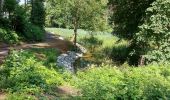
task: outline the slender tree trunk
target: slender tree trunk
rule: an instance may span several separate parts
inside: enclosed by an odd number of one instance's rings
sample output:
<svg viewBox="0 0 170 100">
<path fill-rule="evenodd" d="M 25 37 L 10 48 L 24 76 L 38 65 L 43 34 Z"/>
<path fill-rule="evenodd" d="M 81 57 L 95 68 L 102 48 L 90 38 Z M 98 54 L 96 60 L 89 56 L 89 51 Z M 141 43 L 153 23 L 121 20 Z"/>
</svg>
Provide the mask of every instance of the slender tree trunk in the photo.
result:
<svg viewBox="0 0 170 100">
<path fill-rule="evenodd" d="M 75 19 L 74 26 L 74 44 L 76 47 L 77 39 L 77 31 L 78 27 L 77 22 Z"/>
<path fill-rule="evenodd" d="M 25 0 L 25 8 L 26 10 L 27 1 L 28 0 Z"/>
<path fill-rule="evenodd" d="M 74 45 L 76 49 L 77 37 L 77 33 L 79 22 L 79 12 L 80 0 L 77 0 L 79 1 L 75 1 L 77 2 L 75 15 L 74 18 L 75 16 L 74 21 Z"/>
</svg>

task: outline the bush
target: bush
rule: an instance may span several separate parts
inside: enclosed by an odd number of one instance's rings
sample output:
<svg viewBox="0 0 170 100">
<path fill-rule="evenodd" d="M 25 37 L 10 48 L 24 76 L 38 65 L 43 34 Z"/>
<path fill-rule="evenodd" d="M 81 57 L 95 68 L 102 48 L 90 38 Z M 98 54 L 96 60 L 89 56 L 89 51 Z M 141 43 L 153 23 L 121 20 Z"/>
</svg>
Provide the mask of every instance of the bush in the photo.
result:
<svg viewBox="0 0 170 100">
<path fill-rule="evenodd" d="M 118 70 L 115 68 L 114 67 L 112 71 L 111 69 L 113 68 L 105 67 L 107 68 L 91 68 L 85 72 L 79 72 L 78 74 L 78 78 L 80 78 L 80 79 L 77 84 L 80 89 L 82 89 L 83 98 L 84 97 L 91 99 L 114 99 L 116 95 L 117 87 L 122 82 L 121 79 L 123 78 L 123 74 Z"/>
<path fill-rule="evenodd" d="M 7 30 L 0 28 L 0 41 L 2 41 L 10 44 L 17 43 L 19 42 L 19 38 L 16 32 Z"/>
<path fill-rule="evenodd" d="M 37 62 L 37 61 L 34 56 L 31 52 L 22 51 L 16 52 L 18 51 L 12 51 L 10 55 L 8 56 L 0 70 L 1 72 L 0 80 L 1 78 L 0 84 L 1 82 L 0 86 L 4 86 L 1 88 L 7 89 L 13 92 L 20 92 L 33 93 L 31 94 L 37 93 L 48 90 L 51 87 L 60 85 L 64 82 L 60 74 L 58 73 L 53 69 L 49 69 L 44 66 L 43 65 L 41 62 Z"/>
<path fill-rule="evenodd" d="M 146 11 L 146 16 L 145 21 L 143 25 L 139 26 L 139 31 L 136 35 L 133 43 L 137 45 L 134 47 L 134 54 L 141 55 L 145 55 L 146 61 L 148 63 L 169 62 L 170 60 L 170 43 L 169 39 L 170 35 L 170 14 L 170 1 L 168 0 L 156 0 L 156 1 L 152 3 L 152 7 L 149 7 Z"/>
<path fill-rule="evenodd" d="M 82 90 L 82 97 L 90 99 L 103 99 L 122 100 L 140 100 L 142 99 L 147 100 L 151 100 L 166 99 L 170 98 L 170 66 L 156 66 L 158 65 L 145 67 L 137 68 L 118 68 L 105 65 L 97 68 L 93 67 L 85 71 L 79 71 L 78 74 L 78 81 L 76 81 L 77 85 L 76 86 Z"/>
<path fill-rule="evenodd" d="M 37 26 L 30 23 L 26 23 L 28 24 L 25 24 L 24 31 L 24 35 L 27 40 L 38 41 L 42 41 L 44 39 L 45 33 L 44 35 L 45 31 L 44 30 Z"/>
</svg>

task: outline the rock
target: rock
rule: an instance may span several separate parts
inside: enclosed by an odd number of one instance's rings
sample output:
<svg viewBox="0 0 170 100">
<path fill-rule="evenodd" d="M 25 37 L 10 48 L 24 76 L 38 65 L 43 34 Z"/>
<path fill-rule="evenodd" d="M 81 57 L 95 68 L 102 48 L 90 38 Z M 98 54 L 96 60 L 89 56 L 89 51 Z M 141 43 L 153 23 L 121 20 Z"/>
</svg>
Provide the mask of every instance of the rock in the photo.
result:
<svg viewBox="0 0 170 100">
<path fill-rule="evenodd" d="M 87 52 L 86 48 L 85 48 L 79 44 L 77 42 L 76 45 L 80 50 L 82 53 L 87 53 Z"/>
<path fill-rule="evenodd" d="M 77 43 L 76 42 L 76 46 L 79 48 L 80 52 L 81 53 L 77 53 L 73 51 L 67 51 L 67 53 L 63 54 L 60 55 L 57 59 L 57 65 L 63 67 L 68 70 L 72 72 L 74 72 L 74 66 L 73 66 L 77 59 L 78 59 L 83 56 L 84 53 L 87 53 L 87 51 L 84 47 Z"/>
<path fill-rule="evenodd" d="M 64 40 L 64 38 L 63 37 L 59 37 L 60 40 Z"/>
<path fill-rule="evenodd" d="M 82 57 L 82 54 L 73 52 L 74 51 L 68 51 L 67 54 L 61 54 L 57 59 L 57 65 L 63 67 L 68 70 L 72 72 L 74 72 L 74 66 L 73 65 L 78 58 Z"/>
</svg>

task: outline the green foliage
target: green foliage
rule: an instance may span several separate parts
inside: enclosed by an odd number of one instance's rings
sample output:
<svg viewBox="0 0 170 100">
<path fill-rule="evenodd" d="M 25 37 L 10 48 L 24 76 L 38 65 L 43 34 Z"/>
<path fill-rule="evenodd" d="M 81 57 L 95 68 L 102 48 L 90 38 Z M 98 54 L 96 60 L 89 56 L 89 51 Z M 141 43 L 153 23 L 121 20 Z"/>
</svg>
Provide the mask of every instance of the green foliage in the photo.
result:
<svg viewBox="0 0 170 100">
<path fill-rule="evenodd" d="M 7 97 L 8 95 L 7 100 L 35 100 L 36 98 L 34 96 L 23 93 L 11 93 L 7 95 Z"/>
<path fill-rule="evenodd" d="M 45 19 L 45 13 L 43 5 L 43 1 L 38 1 L 38 0 L 33 3 L 34 5 L 32 7 L 32 14 L 28 14 L 31 12 L 27 12 L 27 9 L 24 9 L 21 4 L 20 6 L 18 3 L 18 1 L 14 0 L 4 0 L 3 8 L 2 12 L 3 10 L 2 16 L 0 18 L 1 24 L 0 22 L 0 27 L 2 27 L 7 30 L 9 30 L 9 35 L 11 35 L 11 33 L 15 33 L 12 31 L 16 31 L 17 32 L 19 37 L 26 39 L 24 40 L 34 41 L 38 41 L 43 40 L 44 36 L 44 32 L 45 33 L 43 28 Z M 6 36 L 5 39 L 10 39 L 8 40 L 4 40 L 3 38 L 3 41 L 10 41 L 13 39 L 8 38 L 6 38 L 10 36 Z M 31 21 L 33 24 L 30 23 L 30 19 L 31 19 Z M 31 18 L 30 17 L 30 15 L 32 15 Z M 12 42 L 9 43 L 13 43 L 13 41 Z"/>
<path fill-rule="evenodd" d="M 146 15 L 145 22 L 143 25 L 139 26 L 139 31 L 136 35 L 134 40 L 134 44 L 136 44 L 136 48 L 134 50 L 136 54 L 141 55 L 145 55 L 147 64 L 148 63 L 161 62 L 169 62 L 170 60 L 170 40 L 170 9 L 170 1 L 168 0 L 156 0 L 156 1 L 152 3 L 152 7 L 149 7 L 146 11 Z"/>
<path fill-rule="evenodd" d="M 44 29 L 43 31 L 42 28 L 39 27 L 30 23 L 26 23 L 28 24 L 25 24 L 24 30 L 24 34 L 23 32 L 25 38 L 28 40 L 37 41 L 42 41 L 44 39 L 45 35 L 44 33 L 45 33 Z"/>
<path fill-rule="evenodd" d="M 79 28 L 84 29 L 92 31 L 93 30 L 95 31 L 100 30 L 104 30 L 108 28 L 107 25 L 107 16 L 108 18 L 107 11 L 107 0 L 70 0 L 69 2 L 66 0 L 59 0 L 55 1 L 51 0 L 47 0 L 46 5 L 47 11 L 46 9 L 47 16 L 47 20 L 46 18 L 47 25 L 50 25 L 54 24 L 59 27 L 62 27 L 73 28 L 76 26 L 75 23 L 79 26 L 76 28 Z"/>
<path fill-rule="evenodd" d="M 19 42 L 19 38 L 16 32 L 7 30 L 0 28 L 0 41 L 2 41 L 10 44 L 17 43 Z"/>
<path fill-rule="evenodd" d="M 42 63 L 37 61 L 35 57 L 31 52 L 22 51 L 16 52 L 18 51 L 12 51 L 10 55 L 8 56 L 0 70 L 1 71 L 1 75 L 0 77 L 2 80 L 0 81 L 3 87 L 0 88 L 3 89 L 1 88 L 7 89 L 13 92 L 18 92 L 31 93 L 33 94 L 49 90 L 50 88 L 51 87 L 60 85 L 64 82 L 60 74 L 56 72 L 53 68 L 49 69 L 42 65 Z"/>
<path fill-rule="evenodd" d="M 39 49 L 35 48 L 33 48 L 27 51 L 31 52 L 36 55 L 36 58 L 43 63 L 46 67 L 51 68 L 57 69 L 56 64 L 56 59 L 59 54 L 59 50 L 52 48 L 47 48 L 49 49 L 45 48 L 46 49 L 42 48 L 43 49 L 37 48 Z"/>
<path fill-rule="evenodd" d="M 78 78 L 80 78 L 80 79 L 77 84 L 80 89 L 82 89 L 83 98 L 84 97 L 91 99 L 114 99 L 115 95 L 116 95 L 116 91 L 118 91 L 117 88 L 118 90 L 117 86 L 122 83 L 121 80 L 123 78 L 123 74 L 118 70 L 117 71 L 114 67 L 112 71 L 111 68 L 107 68 L 107 67 L 105 68 L 91 68 L 88 70 L 84 72 L 79 72 L 78 74 Z"/>
<path fill-rule="evenodd" d="M 26 11 L 23 7 L 19 6 L 18 5 L 15 9 L 14 14 L 12 18 L 12 26 L 14 27 L 14 31 L 15 29 L 19 34 L 20 36 L 25 38 L 25 40 L 34 41 L 40 41 L 44 39 L 44 33 L 45 33 L 42 27 L 35 25 L 29 22 L 29 18 L 27 13 L 26 12 Z"/>
<path fill-rule="evenodd" d="M 14 11 L 17 4 L 17 1 L 15 0 L 4 0 L 4 11 L 6 11 L 10 13 L 12 13 Z"/>
<path fill-rule="evenodd" d="M 112 20 L 114 24 L 113 28 L 114 26 L 114 34 L 118 34 L 120 36 L 128 39 L 132 39 L 134 35 L 137 30 L 139 25 L 143 23 L 143 19 L 145 16 L 145 11 L 150 5 L 153 1 L 156 1 L 154 0 L 108 0 L 110 1 L 109 5 L 113 8 L 111 8 L 113 13 L 113 15 L 111 19 L 111 22 Z"/>
<path fill-rule="evenodd" d="M 44 4 L 44 0 L 31 0 L 32 9 L 31 12 L 31 16 L 30 20 L 31 18 L 31 23 L 43 29 L 43 28 L 45 24 L 45 13 Z"/>
<path fill-rule="evenodd" d="M 24 32 L 24 29 L 27 23 L 29 22 L 28 17 L 26 13 L 26 11 L 23 7 L 19 6 L 16 6 L 14 13 L 11 19 L 12 24 L 11 22 L 13 28 L 14 28 L 15 31 L 19 33 L 19 35 L 23 36 Z"/>
<path fill-rule="evenodd" d="M 84 71 L 79 71 L 77 75 L 78 79 L 76 82 L 78 87 L 82 90 L 82 96 L 83 98 L 92 99 L 107 99 L 118 100 L 116 99 L 125 100 L 129 100 L 127 99 L 134 100 L 142 100 L 140 99 L 149 100 L 147 99 L 152 100 L 166 99 L 170 98 L 170 84 L 169 75 L 170 66 L 165 66 L 167 65 L 161 66 L 152 66 L 137 68 L 131 68 L 125 67 L 127 68 L 122 68 L 112 67 L 108 65 L 104 65 L 97 68 L 94 66 Z"/>
</svg>

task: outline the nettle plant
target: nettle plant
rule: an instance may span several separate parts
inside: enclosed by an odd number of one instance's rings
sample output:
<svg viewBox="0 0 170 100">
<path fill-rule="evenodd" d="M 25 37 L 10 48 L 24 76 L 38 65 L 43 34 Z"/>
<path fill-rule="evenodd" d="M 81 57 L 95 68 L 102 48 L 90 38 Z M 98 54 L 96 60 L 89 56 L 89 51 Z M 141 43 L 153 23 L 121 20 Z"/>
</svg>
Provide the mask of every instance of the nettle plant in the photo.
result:
<svg viewBox="0 0 170 100">
<path fill-rule="evenodd" d="M 151 4 L 151 8 L 150 6 L 146 11 L 146 17 L 145 21 L 143 25 L 139 26 L 139 32 L 135 35 L 136 42 L 140 48 L 139 50 L 142 51 L 142 55 L 145 55 L 147 64 L 148 63 L 159 62 L 166 62 L 170 61 L 170 1 L 168 0 L 157 0 Z"/>
</svg>

